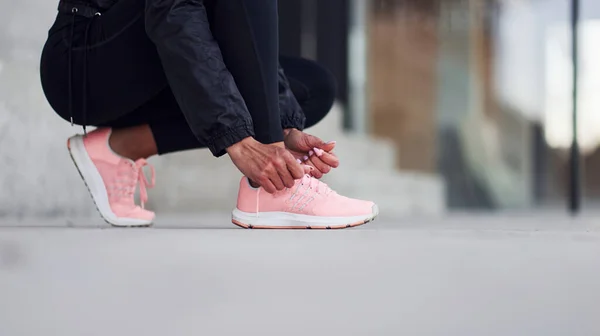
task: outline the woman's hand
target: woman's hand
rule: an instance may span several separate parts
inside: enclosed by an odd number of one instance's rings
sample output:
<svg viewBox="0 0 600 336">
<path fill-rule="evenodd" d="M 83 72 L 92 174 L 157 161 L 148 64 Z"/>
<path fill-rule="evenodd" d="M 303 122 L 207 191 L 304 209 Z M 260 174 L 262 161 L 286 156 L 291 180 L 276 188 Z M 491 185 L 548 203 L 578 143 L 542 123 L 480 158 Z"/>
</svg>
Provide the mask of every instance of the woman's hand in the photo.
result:
<svg viewBox="0 0 600 336">
<path fill-rule="evenodd" d="M 309 165 L 315 168 L 309 173 L 317 178 L 321 178 L 323 175 L 328 173 L 333 168 L 337 168 L 339 165 L 339 159 L 332 152 L 335 146 L 335 142 L 326 143 L 322 140 L 316 137 L 295 129 L 286 129 L 284 132 L 284 142 L 285 146 L 295 158 L 300 160 L 305 164 Z"/>
<path fill-rule="evenodd" d="M 253 182 L 259 184 L 266 191 L 270 193 L 293 187 L 296 179 L 302 178 L 305 173 L 305 169 L 284 146 L 283 143 L 265 145 L 260 143 L 251 137 L 249 137 L 227 148 L 228 153 L 235 166 L 247 177 Z"/>
</svg>

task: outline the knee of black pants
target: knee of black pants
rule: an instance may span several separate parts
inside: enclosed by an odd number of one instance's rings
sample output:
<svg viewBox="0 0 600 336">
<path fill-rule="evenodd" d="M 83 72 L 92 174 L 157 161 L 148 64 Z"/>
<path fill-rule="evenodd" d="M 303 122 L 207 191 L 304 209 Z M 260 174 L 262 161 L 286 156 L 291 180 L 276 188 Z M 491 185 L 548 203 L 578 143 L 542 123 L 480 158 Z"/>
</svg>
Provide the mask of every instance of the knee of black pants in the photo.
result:
<svg viewBox="0 0 600 336">
<path fill-rule="evenodd" d="M 289 83 L 293 86 L 302 85 L 297 98 L 306 116 L 306 128 L 312 127 L 325 118 L 332 108 L 336 98 L 337 92 L 337 82 L 333 74 L 327 69 L 321 65 L 312 61 L 304 60 L 303 73 L 300 78 L 296 78 Z M 292 91 L 297 91 L 292 87 Z"/>
<path fill-rule="evenodd" d="M 316 124 L 326 117 L 331 110 L 335 101 L 337 92 L 337 86 L 335 78 L 330 72 L 323 68 L 324 71 L 323 76 L 322 86 L 315 91 L 313 97 L 316 106 L 315 111 L 309 118 L 307 116 L 306 127 L 310 127 Z"/>
</svg>

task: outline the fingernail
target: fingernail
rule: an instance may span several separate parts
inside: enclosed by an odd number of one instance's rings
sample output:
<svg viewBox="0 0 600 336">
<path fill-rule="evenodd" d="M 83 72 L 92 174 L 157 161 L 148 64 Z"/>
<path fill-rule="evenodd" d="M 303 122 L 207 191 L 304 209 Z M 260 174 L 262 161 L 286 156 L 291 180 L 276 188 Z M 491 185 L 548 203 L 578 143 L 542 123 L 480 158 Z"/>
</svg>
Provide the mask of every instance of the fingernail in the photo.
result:
<svg viewBox="0 0 600 336">
<path fill-rule="evenodd" d="M 318 148 L 315 148 L 313 149 L 317 156 L 320 157 L 323 155 L 324 151 Z"/>
<path fill-rule="evenodd" d="M 315 153 L 312 151 L 313 150 L 309 151 L 309 156 L 311 156 Z"/>
<path fill-rule="evenodd" d="M 303 165 L 306 167 L 307 167 L 312 171 L 314 168 L 313 167 L 308 165 Z"/>
<path fill-rule="evenodd" d="M 310 158 L 307 156 L 305 156 L 303 157 L 304 161 L 306 161 Z"/>
<path fill-rule="evenodd" d="M 295 160 L 300 164 L 302 164 L 302 161 L 299 159 Z"/>
<path fill-rule="evenodd" d="M 335 145 L 336 143 L 336 141 L 330 141 L 325 143 L 326 145 L 333 144 Z"/>
</svg>

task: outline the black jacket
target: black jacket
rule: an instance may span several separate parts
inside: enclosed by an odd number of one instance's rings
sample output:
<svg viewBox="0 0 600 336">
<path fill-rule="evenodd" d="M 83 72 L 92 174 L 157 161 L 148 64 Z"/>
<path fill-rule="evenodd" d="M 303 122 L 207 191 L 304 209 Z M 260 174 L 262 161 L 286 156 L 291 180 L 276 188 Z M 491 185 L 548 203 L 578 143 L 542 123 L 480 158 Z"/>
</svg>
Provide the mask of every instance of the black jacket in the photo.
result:
<svg viewBox="0 0 600 336">
<path fill-rule="evenodd" d="M 156 46 L 172 90 L 193 132 L 202 142 L 207 143 L 212 153 L 216 156 L 225 155 L 225 149 L 246 137 L 254 135 L 253 121 L 230 73 L 221 62 L 210 62 L 215 57 L 221 57 L 220 50 L 210 31 L 209 22 L 197 18 L 206 18 L 202 1 L 178 0 L 155 0 L 146 2 L 145 21 L 147 34 Z M 283 70 L 279 66 L 279 102 L 282 127 L 303 129 L 305 120 L 302 110 L 290 89 L 289 84 Z M 69 4 L 78 4 L 96 9 L 101 12 L 111 7 L 117 0 L 68 0 Z"/>
</svg>

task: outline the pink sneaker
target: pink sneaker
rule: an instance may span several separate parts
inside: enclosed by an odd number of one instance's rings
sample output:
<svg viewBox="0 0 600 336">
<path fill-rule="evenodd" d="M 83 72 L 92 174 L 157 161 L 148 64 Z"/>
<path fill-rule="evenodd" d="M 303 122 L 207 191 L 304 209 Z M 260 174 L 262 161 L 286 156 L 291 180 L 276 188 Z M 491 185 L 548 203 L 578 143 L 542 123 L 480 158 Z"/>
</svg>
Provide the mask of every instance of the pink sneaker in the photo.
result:
<svg viewBox="0 0 600 336">
<path fill-rule="evenodd" d="M 269 194 L 261 188 L 253 188 L 246 177 L 241 179 L 238 197 L 237 207 L 232 214 L 232 223 L 244 228 L 269 229 L 339 229 L 357 226 L 370 222 L 378 215 L 378 207 L 372 202 L 353 199 L 342 196 L 333 191 L 324 183 L 307 175 L 297 182 L 294 187 L 273 194 Z"/>
<path fill-rule="evenodd" d="M 146 188 L 154 187 L 154 170 L 151 166 L 152 178 L 149 184 L 143 172 L 143 167 L 147 165 L 146 160 L 140 159 L 135 162 L 114 153 L 110 148 L 108 142 L 111 130 L 107 128 L 102 128 L 94 131 L 85 136 L 77 135 L 69 138 L 67 145 L 72 158 L 92 197 L 101 216 L 110 224 L 121 227 L 127 227 L 150 226 L 155 216 L 153 212 L 143 209 L 144 204 L 147 200 L 147 193 Z M 134 195 L 139 182 L 141 207 L 136 205 Z"/>
</svg>

